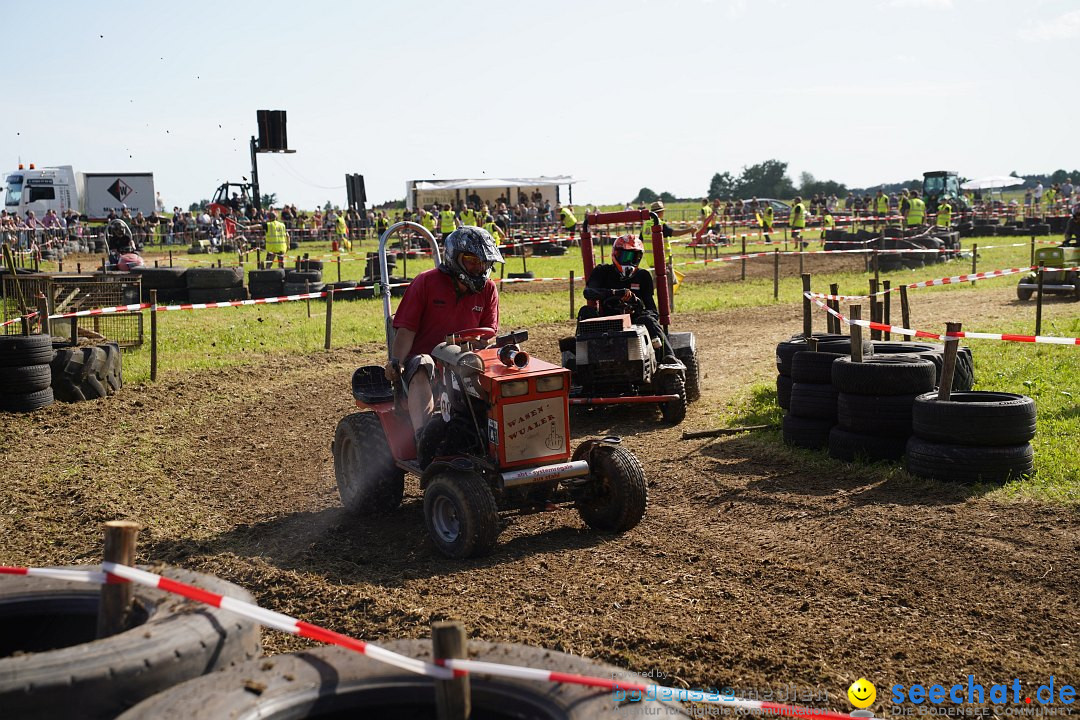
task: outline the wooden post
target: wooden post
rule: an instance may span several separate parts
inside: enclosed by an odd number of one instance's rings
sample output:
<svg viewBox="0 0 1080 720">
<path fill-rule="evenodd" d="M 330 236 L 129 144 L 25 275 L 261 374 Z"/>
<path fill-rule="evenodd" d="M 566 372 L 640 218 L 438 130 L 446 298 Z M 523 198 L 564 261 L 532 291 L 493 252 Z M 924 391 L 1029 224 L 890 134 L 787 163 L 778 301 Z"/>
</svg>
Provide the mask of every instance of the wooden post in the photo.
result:
<svg viewBox="0 0 1080 720">
<path fill-rule="evenodd" d="M 853 304 L 849 306 L 849 310 L 851 345 L 851 357 L 853 362 L 863 362 L 863 347 L 862 326 L 854 322 L 861 319 L 861 305 L 857 304 Z"/>
<path fill-rule="evenodd" d="M 977 272 L 977 250 L 978 246 L 976 242 L 972 247 L 972 266 L 971 273 L 974 274 Z M 972 288 L 976 285 L 976 281 L 972 279 L 971 284 Z"/>
<path fill-rule="evenodd" d="M 324 349 L 331 350 L 332 324 L 332 320 L 335 289 L 331 287 L 327 292 L 326 307 L 326 316 Z"/>
<path fill-rule="evenodd" d="M 806 339 L 812 337 L 812 320 L 811 299 L 805 294 L 811 291 L 811 275 L 807 273 L 802 273 L 801 276 L 803 292 L 803 334 Z"/>
<path fill-rule="evenodd" d="M 447 680 L 435 680 L 436 711 L 438 720 L 467 720 L 471 715 L 471 692 L 468 675 L 464 675 Z M 432 623 L 433 656 L 437 660 L 459 658 L 467 658 L 467 638 L 463 625 L 459 622 L 446 621 Z"/>
<path fill-rule="evenodd" d="M 261 248 L 256 247 L 256 269 L 263 269 L 261 254 Z"/>
<path fill-rule="evenodd" d="M 71 330 L 71 334 L 70 339 L 73 346 L 78 346 L 78 324 L 79 318 L 76 316 L 70 319 L 71 321 L 70 326 Z"/>
<path fill-rule="evenodd" d="M 839 319 L 831 314 L 827 314 L 828 322 L 827 331 L 840 334 L 842 330 Z M 839 300 L 834 299 L 827 301 L 827 306 L 838 312 L 839 312 Z M 832 295 L 839 295 L 839 287 L 837 283 L 831 283 L 829 293 Z"/>
<path fill-rule="evenodd" d="M 884 293 L 883 310 L 883 323 L 887 325 L 891 324 L 891 303 L 890 280 L 884 280 L 882 289 Z M 889 331 L 885 331 L 883 339 L 887 341 L 891 339 L 891 334 Z"/>
<path fill-rule="evenodd" d="M 340 255 L 336 258 L 337 270 L 337 282 L 342 282 L 341 271 L 341 257 Z M 403 272 L 403 276 L 407 277 L 407 272 Z"/>
<path fill-rule="evenodd" d="M 575 271 L 570 269 L 569 280 L 569 289 L 570 317 L 572 321 L 575 317 Z"/>
<path fill-rule="evenodd" d="M 959 343 L 959 338 L 948 336 L 961 331 L 961 323 L 948 322 L 946 329 L 945 350 L 937 398 L 941 401 L 949 401 L 955 368 L 956 357 Z"/>
<path fill-rule="evenodd" d="M 173 266 L 173 254 L 171 248 L 169 251 L 169 267 L 172 268 Z"/>
<path fill-rule="evenodd" d="M 1032 234 L 1030 244 L 1030 265 L 1035 266 L 1036 239 L 1034 234 Z"/>
<path fill-rule="evenodd" d="M 1036 318 L 1035 335 L 1041 335 L 1042 309 L 1043 295 L 1044 273 L 1041 267 L 1037 272 Z"/>
<path fill-rule="evenodd" d="M 908 288 L 906 284 L 900 286 L 902 322 L 903 327 L 910 328 L 910 310 L 908 296 Z"/>
<path fill-rule="evenodd" d="M 878 282 L 880 278 L 879 257 L 879 253 L 877 247 L 873 251 L 872 260 L 873 266 L 874 278 L 875 282 Z"/>
<path fill-rule="evenodd" d="M 774 300 L 778 300 L 779 290 L 779 278 L 780 262 L 779 247 L 774 250 L 774 271 L 773 275 L 774 285 Z"/>
<path fill-rule="evenodd" d="M 46 335 L 51 335 L 51 326 L 49 316 L 48 300 L 44 294 L 39 292 L 36 299 L 37 311 L 41 334 Z"/>
<path fill-rule="evenodd" d="M 795 247 L 798 254 L 799 264 L 799 271 L 800 275 L 804 273 L 804 249 L 797 243 Z"/>
<path fill-rule="evenodd" d="M 307 316 L 310 320 L 311 316 L 311 300 L 309 296 L 306 300 L 307 312 Z M 310 294 L 311 290 L 310 280 L 305 280 L 305 293 Z M 388 283 L 388 279 L 384 278 L 383 281 Z M 299 263 L 299 260 L 296 261 Z"/>
<path fill-rule="evenodd" d="M 870 321 L 875 322 L 880 322 L 879 312 L 880 313 L 879 301 L 875 294 L 878 290 L 879 283 L 876 277 L 869 280 Z M 871 329 L 871 340 L 881 340 L 881 334 L 879 330 Z"/>
<path fill-rule="evenodd" d="M 63 260 L 58 260 L 58 270 L 59 274 L 64 272 L 63 267 Z"/>
<path fill-rule="evenodd" d="M 132 598 L 132 586 L 128 581 L 117 583 L 106 583 L 101 586 L 98 610 L 96 638 L 101 639 L 121 632 L 127 628 Z M 103 555 L 105 561 L 130 566 L 134 564 L 137 534 L 140 529 L 139 524 L 131 521 L 110 521 L 105 523 L 104 550 Z"/>
<path fill-rule="evenodd" d="M 157 381 L 158 367 L 158 343 L 157 322 L 158 310 L 157 289 L 150 289 L 150 354 L 150 378 L 152 382 Z"/>
<path fill-rule="evenodd" d="M 740 260 L 741 266 L 741 275 L 740 279 L 745 282 L 746 276 L 746 262 L 747 262 L 745 257 L 746 253 L 746 238 L 744 234 L 741 240 L 741 253 L 744 257 Z"/>
<path fill-rule="evenodd" d="M 80 274 L 81 274 L 81 262 L 78 262 L 77 265 L 77 273 Z"/>
</svg>

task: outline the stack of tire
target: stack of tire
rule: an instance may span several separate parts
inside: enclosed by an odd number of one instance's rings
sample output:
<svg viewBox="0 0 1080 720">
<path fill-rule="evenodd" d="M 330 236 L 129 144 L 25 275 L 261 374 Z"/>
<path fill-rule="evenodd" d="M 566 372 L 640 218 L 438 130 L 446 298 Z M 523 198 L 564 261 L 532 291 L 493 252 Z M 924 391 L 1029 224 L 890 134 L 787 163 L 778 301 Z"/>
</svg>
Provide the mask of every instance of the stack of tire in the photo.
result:
<svg viewBox="0 0 1080 720">
<path fill-rule="evenodd" d="M 936 376 L 934 363 L 915 354 L 903 355 L 873 355 L 864 357 L 862 362 L 853 362 L 849 356 L 841 358 L 831 365 L 831 385 L 837 392 L 837 424 L 828 434 L 829 455 L 836 459 L 851 461 L 858 459 L 873 461 L 902 459 L 912 428 L 912 407 L 917 395 L 933 390 Z"/>
<path fill-rule="evenodd" d="M 188 269 L 185 274 L 189 303 L 207 303 L 224 302 L 248 299 L 247 290 L 243 284 L 243 267 L 194 267 Z"/>
<path fill-rule="evenodd" d="M 141 278 L 141 302 L 150 302 L 150 290 L 157 290 L 157 301 L 162 304 L 188 302 L 188 292 L 186 276 L 187 268 L 179 267 L 156 267 L 140 266 L 132 269 L 132 272 Z"/>
<path fill-rule="evenodd" d="M 322 269 L 287 270 L 284 277 L 284 285 L 283 289 L 285 295 L 295 295 L 313 292 L 323 292 L 325 285 L 322 280 Z"/>
<path fill-rule="evenodd" d="M 938 400 L 936 393 L 923 394 L 913 400 L 913 436 L 907 441 L 905 457 L 908 471 L 919 477 L 965 483 L 1002 483 L 1034 473 L 1032 441 L 1036 427 L 1036 408 L 1032 398 L 1016 394 L 996 392 L 956 392 L 947 400 Z"/>
<path fill-rule="evenodd" d="M 829 432 L 835 423 L 837 414 L 836 393 L 831 384 L 831 363 L 850 351 L 850 338 L 839 334 L 815 333 L 818 351 L 809 352 L 807 340 L 800 334 L 780 343 L 776 347 L 778 405 L 788 411 L 783 420 L 782 431 L 784 442 L 793 446 L 814 449 L 825 448 L 828 443 Z M 864 342 L 864 351 L 871 352 L 874 345 Z"/>
<path fill-rule="evenodd" d="M 908 342 L 875 341 L 873 353 L 881 355 L 913 355 L 931 361 L 935 367 L 934 388 L 939 385 L 940 376 L 944 365 L 944 344 Z M 966 346 L 958 347 L 951 391 L 970 391 L 974 384 L 974 369 L 973 358 L 970 348 Z"/>
<path fill-rule="evenodd" d="M 270 269 L 258 269 L 249 271 L 249 295 L 254 299 L 283 296 L 286 271 L 277 267 Z"/>
<path fill-rule="evenodd" d="M 29 412 L 53 404 L 54 398 L 51 383 L 50 363 L 53 357 L 53 349 L 51 337 L 47 335 L 13 335 L 0 337 L 0 412 Z"/>
<path fill-rule="evenodd" d="M 371 286 L 370 295 L 363 291 L 358 291 L 358 296 L 365 297 L 373 297 L 379 293 L 378 289 L 373 286 L 380 281 L 381 271 L 377 253 L 369 253 L 365 270 L 365 283 L 361 283 L 362 286 Z M 387 255 L 387 264 L 389 275 L 388 282 L 393 285 L 398 285 L 398 287 L 391 287 L 392 296 L 400 296 L 404 294 L 405 288 L 404 283 L 410 282 L 407 277 L 396 276 L 395 272 L 398 259 L 393 255 Z"/>
<path fill-rule="evenodd" d="M 72 403 L 96 399 L 115 394 L 123 386 L 121 350 L 116 343 L 106 343 L 98 345 L 74 347 L 66 346 L 57 348 L 51 363 L 51 378 L 52 392 L 57 400 Z"/>
</svg>

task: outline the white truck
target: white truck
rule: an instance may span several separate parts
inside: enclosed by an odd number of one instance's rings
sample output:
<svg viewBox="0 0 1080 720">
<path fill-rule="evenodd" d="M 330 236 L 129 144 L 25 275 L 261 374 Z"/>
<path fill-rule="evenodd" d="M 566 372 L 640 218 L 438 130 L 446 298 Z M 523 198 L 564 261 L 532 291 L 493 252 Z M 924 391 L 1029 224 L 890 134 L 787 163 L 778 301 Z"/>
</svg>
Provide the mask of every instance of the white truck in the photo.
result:
<svg viewBox="0 0 1080 720">
<path fill-rule="evenodd" d="M 39 220 L 50 208 L 61 214 L 71 208 L 90 220 L 104 220 L 112 210 L 119 216 L 125 207 L 134 215 L 141 211 L 147 218 L 156 210 L 153 174 L 148 172 L 128 173 L 91 173 L 75 172 L 71 166 L 35 168 L 32 163 L 27 170 L 20 164 L 19 169 L 5 175 L 6 192 L 3 209 L 24 217 L 27 210 L 32 210 Z"/>
</svg>

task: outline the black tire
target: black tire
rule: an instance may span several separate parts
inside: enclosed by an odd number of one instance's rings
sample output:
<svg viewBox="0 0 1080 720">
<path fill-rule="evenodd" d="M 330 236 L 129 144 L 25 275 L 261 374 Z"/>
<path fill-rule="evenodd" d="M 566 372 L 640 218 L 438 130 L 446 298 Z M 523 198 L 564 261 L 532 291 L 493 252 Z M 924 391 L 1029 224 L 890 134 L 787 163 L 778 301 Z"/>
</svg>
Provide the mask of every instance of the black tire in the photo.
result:
<svg viewBox="0 0 1080 720">
<path fill-rule="evenodd" d="M 790 402 L 793 383 L 792 379 L 788 376 L 778 375 L 776 380 L 777 394 L 777 403 L 779 407 L 786 410 L 790 408 Z"/>
<path fill-rule="evenodd" d="M 103 380 L 109 395 L 113 394 L 121 388 L 123 384 L 122 375 L 122 353 L 117 343 L 105 343 L 98 346 L 105 354 L 105 362 L 103 370 Z"/>
<path fill-rule="evenodd" d="M 3 650 L 0 654 L 0 704 L 7 718 L 52 718 L 57 717 L 112 718 L 143 699 L 183 681 L 258 657 L 260 651 L 259 626 L 234 614 L 152 588 L 133 585 L 136 619 L 131 629 L 105 639 L 94 640 L 100 589 L 92 584 L 35 577 L 7 576 L 0 585 L 0 618 Z M 169 567 L 162 573 L 166 576 L 213 592 L 251 602 L 251 594 L 219 578 Z"/>
<path fill-rule="evenodd" d="M 52 340 L 50 335 L 0 335 L 0 367 L 6 367 L 47 364 L 52 361 L 53 353 Z"/>
<path fill-rule="evenodd" d="M 248 272 L 248 279 L 249 285 L 262 284 L 280 284 L 284 282 L 285 276 L 285 269 L 273 268 L 272 269 L 252 270 Z"/>
<path fill-rule="evenodd" d="M 304 283 L 309 282 L 313 285 L 322 282 L 322 272 L 319 270 L 290 270 L 285 273 L 285 284 L 293 284 L 304 285 Z"/>
<path fill-rule="evenodd" d="M 631 452 L 619 446 L 601 443 L 583 443 L 575 452 L 573 460 L 588 460 L 595 483 L 584 494 L 576 498 L 575 506 L 581 519 L 591 528 L 599 531 L 623 533 L 637 526 L 647 511 L 648 501 L 647 483 L 644 470 L 639 461 Z"/>
<path fill-rule="evenodd" d="M 531 279 L 535 278 L 535 273 L 531 271 L 515 273 L 507 273 L 506 276 L 509 279 Z"/>
<path fill-rule="evenodd" d="M 157 298 L 159 305 L 176 304 L 188 303 L 188 291 L 186 287 L 181 288 L 157 290 Z M 143 293 L 142 302 L 150 302 L 150 298 L 149 289 Z"/>
<path fill-rule="evenodd" d="M 863 395 L 844 393 L 839 393 L 837 403 L 838 426 L 845 430 L 867 435 L 906 438 L 912 434 L 912 408 L 916 395 Z"/>
<path fill-rule="evenodd" d="M 791 379 L 795 383 L 831 384 L 831 365 L 834 360 L 845 355 L 839 353 L 802 351 L 794 354 L 791 364 Z"/>
<path fill-rule="evenodd" d="M 700 365 L 696 356 L 696 349 L 692 347 L 675 350 L 675 356 L 685 365 L 685 381 L 684 383 L 687 401 L 692 403 L 698 401 L 701 395 L 700 389 L 701 385 L 701 372 Z"/>
<path fill-rule="evenodd" d="M 971 392 L 954 392 L 948 401 L 938 400 L 936 393 L 926 393 L 915 398 L 912 417 L 914 434 L 925 440 L 941 443 L 974 446 L 1018 445 L 1029 442 L 1036 434 L 1036 407 L 1033 399 L 1023 395 L 1000 392 Z"/>
<path fill-rule="evenodd" d="M 347 415 L 338 423 L 333 444 L 334 470 L 338 489 L 343 505 L 349 512 L 359 515 L 373 515 L 384 514 L 397 508 L 401 503 L 404 492 L 404 471 L 396 466 L 381 424 L 376 414 L 371 411 Z"/>
<path fill-rule="evenodd" d="M 882 461 L 897 461 L 903 458 L 908 436 L 890 436 L 872 435 L 852 432 L 835 426 L 830 432 L 828 445 L 830 457 L 848 462 L 863 460 L 871 462 Z"/>
<path fill-rule="evenodd" d="M 837 391 L 831 384 L 816 384 L 795 382 L 792 387 L 789 411 L 794 416 L 830 421 L 835 424 L 837 416 Z"/>
<path fill-rule="evenodd" d="M 908 440 L 906 451 L 906 466 L 909 473 L 920 477 L 969 484 L 979 483 L 1002 483 L 1034 474 L 1033 451 L 1030 443 L 987 447 L 936 443 L 914 436 Z"/>
<path fill-rule="evenodd" d="M 874 355 L 866 358 L 860 363 L 853 362 L 850 358 L 838 358 L 832 365 L 832 385 L 841 392 L 866 395 L 894 395 L 917 394 L 933 390 L 937 373 L 931 361 L 915 356 L 896 355 L 890 356 L 880 356 Z"/>
<path fill-rule="evenodd" d="M 935 387 L 939 386 L 941 374 L 944 366 L 944 356 L 945 346 L 941 344 L 910 342 L 886 342 L 876 341 L 874 349 L 874 355 L 904 355 L 909 354 L 924 358 L 934 363 L 935 367 Z M 957 351 L 952 386 L 953 391 L 970 391 L 974 384 L 974 367 L 971 349 L 967 346 L 960 346 Z"/>
<path fill-rule="evenodd" d="M 803 336 L 795 336 L 790 339 L 777 344 L 776 354 L 777 370 L 780 375 L 791 376 L 791 362 L 795 353 L 809 350 Z M 818 339 L 818 351 L 823 352 L 843 354 L 851 354 L 850 337 L 828 333 L 815 333 L 814 337 Z M 869 354 L 873 352 L 874 344 L 865 339 L 863 344 L 864 354 Z"/>
<path fill-rule="evenodd" d="M 321 282 L 315 283 L 287 283 L 284 284 L 282 291 L 285 295 L 298 295 L 321 292 L 325 289 L 325 285 Z"/>
<path fill-rule="evenodd" d="M 47 387 L 41 390 L 27 393 L 17 393 L 0 395 L 0 411 L 7 412 L 30 412 L 53 404 L 54 396 L 51 387 Z"/>
<path fill-rule="evenodd" d="M 423 504 L 425 522 L 430 538 L 440 552 L 448 557 L 459 559 L 488 555 L 494 548 L 501 530 L 496 503 L 490 488 L 481 476 L 472 472 L 443 472 L 433 476 L 424 491 Z"/>
<path fill-rule="evenodd" d="M 258 299 L 272 297 L 284 296 L 284 287 L 282 282 L 272 283 L 253 283 L 249 284 L 249 292 L 252 299 Z"/>
<path fill-rule="evenodd" d="M 51 369 L 49 364 L 30 365 L 9 367 L 0 367 L 0 395 L 11 394 L 25 394 L 39 391 L 49 387 L 51 383 Z"/>
<path fill-rule="evenodd" d="M 684 379 L 674 372 L 664 374 L 657 378 L 656 384 L 659 394 L 678 395 L 677 399 L 671 400 L 660 404 L 659 407 L 663 418 L 666 423 L 677 426 L 686 416 L 687 402 Z"/>
<path fill-rule="evenodd" d="M 162 267 L 141 266 L 132 268 L 131 272 L 140 276 L 143 291 L 154 289 L 158 290 L 183 288 L 187 287 L 185 277 L 187 268 L 181 267 Z"/>
<path fill-rule="evenodd" d="M 235 267 L 215 268 L 211 267 L 194 267 L 188 269 L 185 276 L 188 289 L 204 290 L 213 289 L 224 289 L 238 287 L 243 285 L 243 267 Z"/>
<path fill-rule="evenodd" d="M 299 260 L 299 271 L 318 271 L 321 276 L 321 272 L 324 268 L 324 264 L 322 260 L 304 259 Z"/>
<path fill-rule="evenodd" d="M 361 718 L 435 718 L 435 681 L 394 667 L 341 647 L 319 647 L 248 662 L 226 671 L 188 681 L 143 702 L 120 717 L 124 720 L 250 720 L 274 717 L 315 717 L 324 708 L 341 716 Z M 612 700 L 612 690 L 567 683 L 544 683 L 474 674 L 470 678 L 472 717 L 514 717 L 541 720 L 605 720 L 647 717 L 651 710 L 672 718 L 687 717 L 686 711 L 668 702 L 617 703 Z M 469 640 L 469 659 L 637 683 L 642 682 L 639 676 L 577 656 L 535 647 Z M 395 640 L 379 644 L 392 651 L 433 663 L 431 641 Z"/>
<path fill-rule="evenodd" d="M 247 288 L 241 287 L 206 289 L 199 289 L 193 288 L 188 290 L 189 302 L 193 304 L 225 302 L 229 302 L 248 299 L 248 295 Z"/>
<path fill-rule="evenodd" d="M 786 444 L 807 449 L 820 449 L 828 446 L 829 433 L 834 423 L 830 420 L 824 420 L 798 417 L 790 413 L 784 417 L 782 425 L 782 434 L 783 440 Z"/>
<path fill-rule="evenodd" d="M 326 285 L 326 289 L 343 290 L 351 290 L 357 287 L 357 281 L 339 281 L 332 283 Z"/>
</svg>

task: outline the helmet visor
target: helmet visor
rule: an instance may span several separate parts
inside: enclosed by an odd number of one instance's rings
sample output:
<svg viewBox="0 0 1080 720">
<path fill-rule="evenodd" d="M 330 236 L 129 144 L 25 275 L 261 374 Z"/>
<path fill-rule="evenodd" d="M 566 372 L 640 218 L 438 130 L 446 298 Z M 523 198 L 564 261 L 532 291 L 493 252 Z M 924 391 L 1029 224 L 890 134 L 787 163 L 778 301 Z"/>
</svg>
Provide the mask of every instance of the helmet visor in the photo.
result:
<svg viewBox="0 0 1080 720">
<path fill-rule="evenodd" d="M 621 265 L 629 265 L 636 266 L 640 264 L 643 254 L 640 250 L 628 249 L 619 249 L 614 252 L 614 257 L 616 262 Z"/>
<path fill-rule="evenodd" d="M 459 257 L 459 261 L 462 268 L 466 273 L 476 276 L 486 275 L 491 269 L 494 263 L 491 261 L 487 261 L 472 253 L 462 253 Z"/>
</svg>

